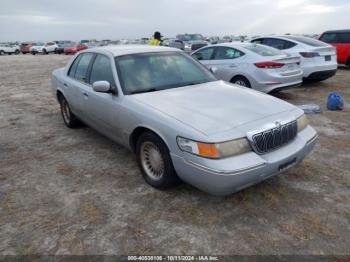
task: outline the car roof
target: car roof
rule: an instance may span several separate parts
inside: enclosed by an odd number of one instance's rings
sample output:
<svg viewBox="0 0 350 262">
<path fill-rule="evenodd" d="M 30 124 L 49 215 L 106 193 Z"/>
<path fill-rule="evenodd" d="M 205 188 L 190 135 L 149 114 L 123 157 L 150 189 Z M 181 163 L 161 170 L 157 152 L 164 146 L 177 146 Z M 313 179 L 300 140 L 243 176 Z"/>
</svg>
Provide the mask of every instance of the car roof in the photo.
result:
<svg viewBox="0 0 350 262">
<path fill-rule="evenodd" d="M 87 51 L 92 52 L 96 51 L 97 52 L 106 52 L 110 53 L 114 56 L 120 56 L 132 54 L 142 53 L 163 52 L 170 52 L 168 51 L 175 52 L 182 52 L 181 50 L 174 48 L 160 46 L 140 45 L 116 45 L 114 46 L 108 46 L 98 47 L 92 48 Z"/>
<path fill-rule="evenodd" d="M 347 29 L 343 30 L 332 30 L 326 31 L 323 33 L 350 33 L 350 29 Z"/>
<path fill-rule="evenodd" d="M 244 48 L 244 47 L 253 45 L 253 43 L 247 42 L 231 42 L 227 43 L 223 43 L 212 45 L 213 46 L 217 46 L 232 47 L 236 47 L 240 48 L 238 47 Z"/>
</svg>

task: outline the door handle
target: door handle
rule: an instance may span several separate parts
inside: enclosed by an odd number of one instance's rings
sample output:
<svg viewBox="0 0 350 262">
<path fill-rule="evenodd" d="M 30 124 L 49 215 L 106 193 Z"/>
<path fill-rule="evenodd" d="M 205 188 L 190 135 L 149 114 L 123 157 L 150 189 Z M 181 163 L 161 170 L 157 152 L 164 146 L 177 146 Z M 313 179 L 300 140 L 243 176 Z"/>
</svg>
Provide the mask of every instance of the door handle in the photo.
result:
<svg viewBox="0 0 350 262">
<path fill-rule="evenodd" d="M 85 92 L 82 94 L 86 97 L 90 96 Z"/>
<path fill-rule="evenodd" d="M 228 67 L 233 68 L 238 66 L 236 64 L 232 64 Z"/>
<path fill-rule="evenodd" d="M 65 82 L 64 85 L 63 83 L 64 87 L 68 87 L 68 86 Z"/>
</svg>

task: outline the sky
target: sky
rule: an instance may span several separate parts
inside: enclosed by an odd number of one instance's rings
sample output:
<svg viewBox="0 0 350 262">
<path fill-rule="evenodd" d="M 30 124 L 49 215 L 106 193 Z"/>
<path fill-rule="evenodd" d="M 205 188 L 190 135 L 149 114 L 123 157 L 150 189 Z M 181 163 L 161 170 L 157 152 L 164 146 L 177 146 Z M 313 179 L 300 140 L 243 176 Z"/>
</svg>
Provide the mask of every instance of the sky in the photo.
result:
<svg viewBox="0 0 350 262">
<path fill-rule="evenodd" d="M 162 35 L 172 37 L 179 33 L 200 33 L 206 36 L 245 35 L 283 34 L 288 33 L 296 34 L 311 33 L 321 33 L 326 30 L 333 29 L 350 29 L 350 0 L 1 0 L 0 15 L 0 41 L 28 41 L 33 40 L 50 41 L 54 40 L 109 39 L 132 39 L 151 36 L 155 30 L 161 31 Z"/>
</svg>

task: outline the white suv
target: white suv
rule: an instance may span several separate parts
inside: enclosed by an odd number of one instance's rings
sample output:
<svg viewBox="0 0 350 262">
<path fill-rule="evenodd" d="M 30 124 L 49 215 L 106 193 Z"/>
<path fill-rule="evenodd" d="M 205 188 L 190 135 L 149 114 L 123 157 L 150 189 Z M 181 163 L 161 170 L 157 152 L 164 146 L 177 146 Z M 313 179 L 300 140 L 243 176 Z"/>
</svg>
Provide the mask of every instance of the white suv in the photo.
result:
<svg viewBox="0 0 350 262">
<path fill-rule="evenodd" d="M 18 54 L 16 55 L 20 54 L 20 47 L 17 45 L 4 44 L 0 44 L 0 55 L 9 54 Z"/>
<path fill-rule="evenodd" d="M 284 36 L 271 36 L 255 38 L 251 42 L 270 46 L 282 50 L 286 53 L 294 56 L 297 55 L 301 58 L 301 67 L 303 71 L 303 79 L 308 80 L 323 81 L 335 75 L 338 67 L 336 49 L 332 46 L 328 44 L 312 38 L 297 36 L 288 35 Z"/>
<path fill-rule="evenodd" d="M 38 43 L 34 43 L 30 50 L 31 54 L 36 55 L 34 54 L 40 53 L 44 54 L 55 53 L 57 50 L 58 46 L 56 43 L 52 42 L 45 43 L 39 42 Z"/>
</svg>

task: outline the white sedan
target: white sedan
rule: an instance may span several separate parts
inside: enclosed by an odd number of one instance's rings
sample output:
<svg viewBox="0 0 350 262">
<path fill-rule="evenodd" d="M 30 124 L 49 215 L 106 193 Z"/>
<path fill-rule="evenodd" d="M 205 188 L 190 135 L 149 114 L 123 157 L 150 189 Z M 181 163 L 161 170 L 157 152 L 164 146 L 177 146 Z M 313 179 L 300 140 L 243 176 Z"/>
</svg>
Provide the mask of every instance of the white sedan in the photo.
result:
<svg viewBox="0 0 350 262">
<path fill-rule="evenodd" d="M 294 56 L 297 55 L 301 57 L 301 67 L 303 71 L 303 76 L 304 80 L 310 80 L 323 81 L 335 75 L 338 67 L 337 60 L 336 48 L 328 44 L 312 38 L 297 36 L 285 35 L 287 36 L 271 36 L 255 38 L 250 42 L 255 43 L 262 44 L 282 50 L 287 53 Z"/>
<path fill-rule="evenodd" d="M 302 81 L 302 71 L 300 67 L 300 58 L 297 56 L 291 56 L 284 53 L 277 49 L 258 44 L 246 43 L 226 43 L 205 47 L 191 54 L 198 60 L 215 74 L 218 79 L 254 89 L 262 92 L 269 93 L 274 91 L 278 91 L 301 85 Z"/>
</svg>

